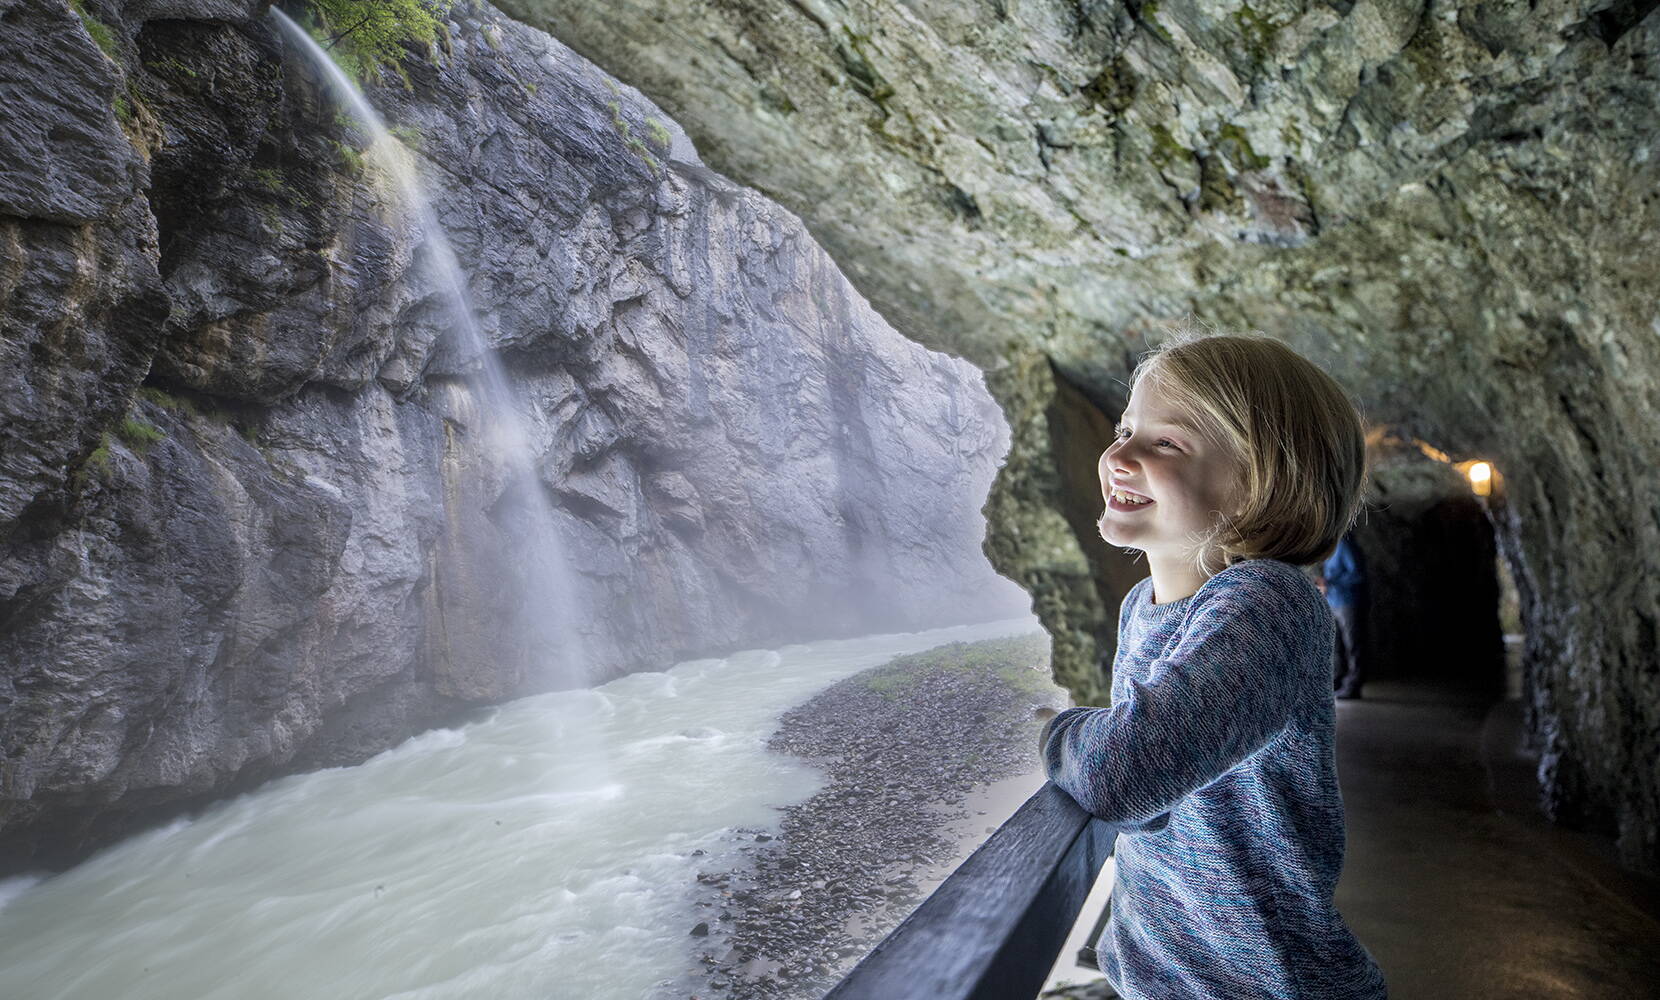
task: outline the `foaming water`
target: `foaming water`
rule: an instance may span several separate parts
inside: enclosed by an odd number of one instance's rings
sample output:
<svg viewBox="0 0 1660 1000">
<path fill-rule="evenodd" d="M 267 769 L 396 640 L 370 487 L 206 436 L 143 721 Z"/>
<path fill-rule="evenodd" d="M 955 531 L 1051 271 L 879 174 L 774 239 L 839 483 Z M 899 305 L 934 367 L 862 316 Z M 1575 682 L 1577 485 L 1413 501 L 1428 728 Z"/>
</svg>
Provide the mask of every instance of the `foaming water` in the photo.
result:
<svg viewBox="0 0 1660 1000">
<path fill-rule="evenodd" d="M 482 722 L 424 733 L 362 764 L 281 779 L 188 820 L 136 836 L 57 876 L 0 881 L 0 997 L 78 1000 L 458 998 L 636 1000 L 693 967 L 689 927 L 701 918 L 686 902 L 697 870 L 736 865 L 724 833 L 737 826 L 770 827 L 780 807 L 805 800 L 821 786 L 818 773 L 764 750 L 780 715 L 835 681 L 894 657 L 946 643 L 1031 633 L 1039 623 L 1030 617 L 980 625 L 804 644 L 681 663 L 664 672 L 629 675 L 595 689 L 557 692 L 502 705 Z"/>
</svg>

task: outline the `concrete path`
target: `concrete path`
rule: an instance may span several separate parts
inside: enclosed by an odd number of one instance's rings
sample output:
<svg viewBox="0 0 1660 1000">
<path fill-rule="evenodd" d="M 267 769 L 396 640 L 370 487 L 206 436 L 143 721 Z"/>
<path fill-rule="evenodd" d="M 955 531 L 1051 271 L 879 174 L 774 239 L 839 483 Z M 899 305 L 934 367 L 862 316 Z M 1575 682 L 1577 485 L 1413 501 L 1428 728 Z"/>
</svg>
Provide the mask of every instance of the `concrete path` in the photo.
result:
<svg viewBox="0 0 1660 1000">
<path fill-rule="evenodd" d="M 1491 706 L 1419 685 L 1371 683 L 1362 700 L 1339 702 L 1339 772 L 1348 820 L 1347 861 L 1336 899 L 1342 914 L 1384 969 L 1392 1000 L 1650 1000 L 1660 997 L 1660 887 L 1617 866 L 1609 840 L 1557 829 L 1537 809 L 1533 762 L 1521 752 L 1521 706 L 1513 701 Z"/>
</svg>

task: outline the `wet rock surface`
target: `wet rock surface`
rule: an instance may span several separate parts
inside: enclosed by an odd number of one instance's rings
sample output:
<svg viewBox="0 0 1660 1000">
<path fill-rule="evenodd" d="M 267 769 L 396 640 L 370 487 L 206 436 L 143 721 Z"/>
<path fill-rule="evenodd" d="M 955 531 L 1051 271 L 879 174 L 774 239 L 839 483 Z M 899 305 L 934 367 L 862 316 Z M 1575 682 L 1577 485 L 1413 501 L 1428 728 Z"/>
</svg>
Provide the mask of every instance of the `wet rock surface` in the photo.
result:
<svg viewBox="0 0 1660 1000">
<path fill-rule="evenodd" d="M 745 865 L 699 873 L 688 924 L 703 973 L 660 995 L 740 1000 L 819 997 L 924 899 L 923 885 L 943 878 L 956 861 L 965 827 L 977 841 L 991 831 L 978 823 L 969 796 L 989 782 L 1031 772 L 1036 766 L 1036 707 L 1064 707 L 1066 694 L 1049 680 L 1048 636 L 1037 635 L 950 645 L 896 660 L 842 681 L 784 716 L 768 748 L 804 759 L 823 771 L 826 784 L 807 801 L 783 809 L 779 833 L 743 828 L 732 833 Z"/>
</svg>

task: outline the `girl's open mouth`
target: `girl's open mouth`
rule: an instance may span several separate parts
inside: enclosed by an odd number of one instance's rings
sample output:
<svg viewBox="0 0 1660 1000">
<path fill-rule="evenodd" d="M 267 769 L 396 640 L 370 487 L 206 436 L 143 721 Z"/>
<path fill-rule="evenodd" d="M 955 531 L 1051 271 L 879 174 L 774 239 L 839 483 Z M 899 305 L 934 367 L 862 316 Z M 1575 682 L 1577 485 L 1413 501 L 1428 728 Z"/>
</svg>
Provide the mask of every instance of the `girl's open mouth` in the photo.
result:
<svg viewBox="0 0 1660 1000">
<path fill-rule="evenodd" d="M 1147 509 L 1154 505 L 1153 501 L 1149 500 L 1143 503 L 1121 501 L 1114 496 L 1108 496 L 1108 508 L 1115 511 L 1132 512 Z"/>
</svg>

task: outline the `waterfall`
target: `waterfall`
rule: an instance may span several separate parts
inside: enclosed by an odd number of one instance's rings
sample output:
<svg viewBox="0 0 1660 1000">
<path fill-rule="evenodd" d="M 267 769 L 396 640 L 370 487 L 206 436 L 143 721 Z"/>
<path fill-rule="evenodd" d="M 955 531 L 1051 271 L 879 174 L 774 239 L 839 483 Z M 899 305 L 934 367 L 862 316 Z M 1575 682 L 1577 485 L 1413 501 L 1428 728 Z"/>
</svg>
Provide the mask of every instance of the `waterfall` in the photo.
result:
<svg viewBox="0 0 1660 1000">
<path fill-rule="evenodd" d="M 457 259 L 437 218 L 407 149 L 388 130 L 385 123 L 351 79 L 305 30 L 274 6 L 268 12 L 288 39 L 305 51 L 324 76 L 333 94 L 352 111 L 371 137 L 371 154 L 391 175 L 416 218 L 439 283 L 449 301 L 463 356 L 477 358 L 479 366 L 478 403 L 485 440 L 520 485 L 532 533 L 515 548 L 525 567 L 520 625 L 532 665 L 562 667 L 558 686 L 582 685 L 589 668 L 579 629 L 582 619 L 577 613 L 575 581 L 559 538 L 555 510 L 537 476 L 529 439 L 518 411 L 516 396 L 493 349 L 484 338 Z"/>
</svg>

